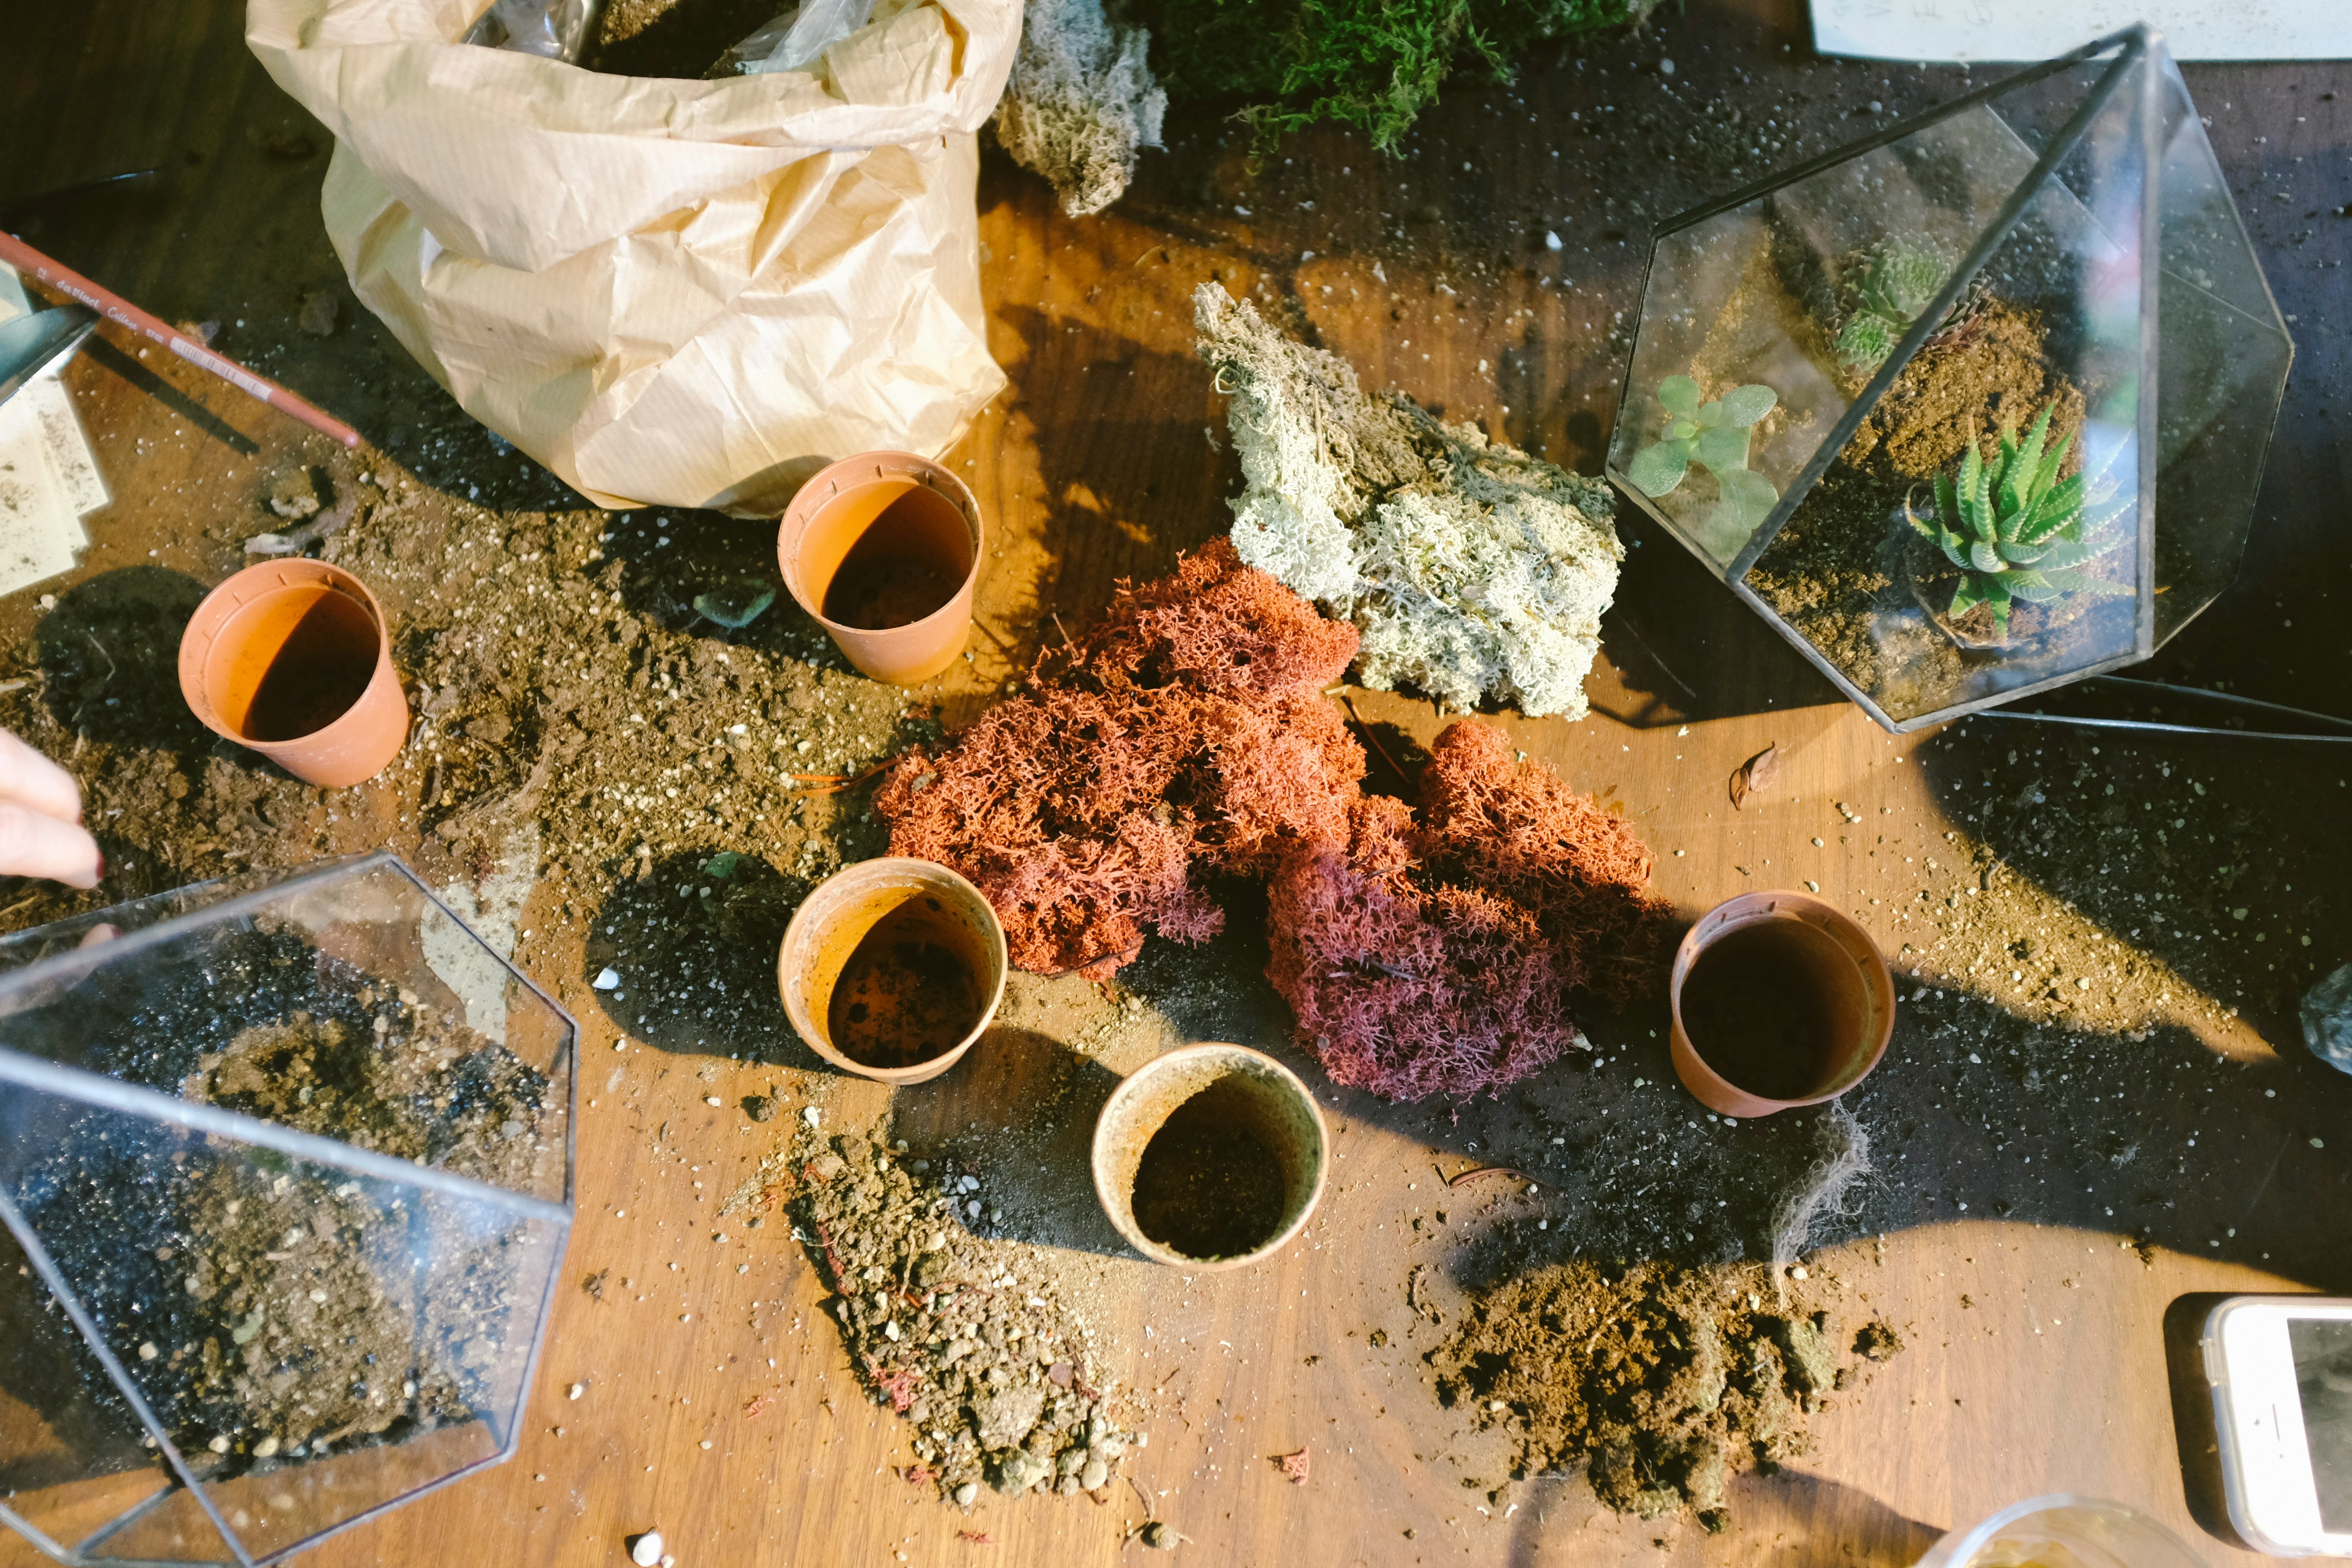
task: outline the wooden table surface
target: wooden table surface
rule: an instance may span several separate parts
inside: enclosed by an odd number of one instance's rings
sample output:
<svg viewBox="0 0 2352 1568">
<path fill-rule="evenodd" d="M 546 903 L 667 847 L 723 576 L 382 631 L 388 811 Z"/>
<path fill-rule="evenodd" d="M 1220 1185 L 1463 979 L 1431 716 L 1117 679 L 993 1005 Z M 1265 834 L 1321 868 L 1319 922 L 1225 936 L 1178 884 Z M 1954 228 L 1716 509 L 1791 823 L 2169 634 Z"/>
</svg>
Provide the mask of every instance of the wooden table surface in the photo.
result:
<svg viewBox="0 0 2352 1568">
<path fill-rule="evenodd" d="M 2020 1497 L 2071 1489 L 2127 1500 L 2172 1524 L 2212 1563 L 2252 1559 L 2212 1532 L 2168 1387 L 2166 1337 L 2210 1292 L 2352 1289 L 2352 1086 L 2302 1050 L 2294 999 L 2347 953 L 2345 755 L 2323 747 L 2098 741 L 1993 721 L 1898 741 L 1878 732 L 1678 548 L 1622 509 L 1629 558 L 1587 721 L 1502 720 L 1528 751 L 1626 805 L 1661 856 L 1658 888 L 1688 915 L 1748 887 L 1811 879 L 1873 922 L 1921 995 L 1855 1108 L 1903 1151 L 1881 1179 L 1885 1224 L 1814 1260 L 1902 1328 L 1910 1348 L 1820 1419 L 1810 1455 L 1734 1486 L 1729 1533 L 1611 1516 L 1577 1476 L 1532 1477 L 1495 1499 L 1504 1440 L 1437 1405 L 1422 1356 L 1438 1335 L 1403 1299 L 1406 1269 L 1456 1256 L 1410 1225 L 1467 1163 L 1519 1158 L 1538 1121 L 1617 1104 L 1731 1160 L 1787 1161 L 1803 1127 L 1707 1128 L 1673 1084 L 1654 1011 L 1594 1024 L 1607 1068 L 1562 1068 L 1496 1104 L 1410 1111 L 1325 1089 L 1344 1161 L 1310 1233 L 1271 1264 L 1191 1279 L 1108 1258 L 1098 1310 L 1138 1357 L 1108 1373 L 1151 1392 L 1150 1442 L 1108 1501 L 987 1499 L 968 1520 L 898 1480 L 907 1429 L 857 1394 L 813 1269 L 791 1250 L 679 1247 L 779 1134 L 702 1104 L 776 1083 L 841 1126 L 894 1115 L 902 1137 L 1019 1114 L 1114 1003 L 1081 981 L 1020 982 L 1009 1026 L 946 1079 L 914 1090 L 685 1056 L 641 1058 L 616 1088 L 602 1078 L 618 1028 L 586 985 L 578 951 L 534 949 L 530 964 L 585 1026 L 576 1230 L 566 1271 L 663 1279 L 646 1303 L 563 1289 L 519 1458 L 320 1546 L 310 1563 L 618 1563 L 625 1533 L 658 1525 L 682 1565 L 1110 1563 L 1150 1505 L 1213 1563 L 1910 1563 L 1940 1534 Z M 1001 537 L 956 712 L 1024 664 L 1054 613 L 1076 621 L 1223 527 L 1238 479 L 1210 378 L 1191 353 L 1189 292 L 1207 278 L 1284 303 L 1362 374 L 1567 465 L 1596 472 L 1615 405 L 1649 224 L 1693 201 L 1961 90 L 1964 72 L 1811 58 L 1798 0 L 1693 0 L 1644 32 L 1529 64 L 1516 86 L 1457 83 L 1393 160 L 1339 133 L 1297 137 L 1259 169 L 1209 111 L 1180 110 L 1129 198 L 1099 218 L 1066 219 L 1041 184 L 991 153 L 980 190 L 992 345 L 1012 381 L 958 453 Z M 0 64 L 0 200 L 124 167 L 166 166 L 163 193 L 42 207 L 31 239 L 169 318 L 289 317 L 304 291 L 341 287 L 315 209 L 324 157 L 284 155 L 302 120 L 244 53 L 235 0 L 99 0 L 17 16 Z M 1895 911 L 1948 889 L 1920 860 L 1965 837 L 2032 892 L 2039 862 L 2004 801 L 2035 763 L 2092 796 L 2107 768 L 2164 756 L 2194 778 L 2180 812 L 2231 810 L 2237 838 L 2180 839 L 2181 875 L 2224 878 L 2232 841 L 2284 865 L 2277 942 L 2149 936 L 2098 878 L 2059 890 L 2075 916 L 2180 982 L 2139 1037 L 2179 1088 L 2113 1107 L 2111 1127 L 2168 1150 L 2083 1195 L 2054 1196 L 2014 1163 L 2075 1138 L 2026 1071 L 1971 1071 L 1977 1037 L 2080 1045 L 2077 1025 L 2035 1031 L 1998 974 L 1947 972 Z M 2352 66 L 2190 66 L 2186 72 L 2299 344 L 2294 377 L 2239 583 L 2148 671 L 2314 708 L 2352 708 L 2343 272 L 2352 229 Z M 262 475 L 327 453 L 311 437 L 112 331 L 68 375 L 115 491 L 80 575 L 152 560 L 211 581 L 232 566 Z M 1171 1042 L 1213 1030 L 1285 1052 L 1281 1007 L 1235 959 L 1246 944 L 1155 956 L 1130 977 Z M 387 444 L 386 460 L 450 483 L 369 425 L 386 377 L 420 379 L 364 321 L 264 366 Z M 717 1176 L 700 1195 L 662 1169 L 644 1130 L 673 1121 Z M 1724 777 L 1768 742 L 1786 758 L 1770 801 L 1733 813 Z M 1401 747 L 1435 734 L 1428 703 L 1373 693 L 1358 704 Z M 51 584 L 0 604 L 0 639 L 26 636 Z M 1313 1448 L 1310 1483 L 1288 1485 L 1267 1456 Z M 1457 1234 L 1518 1208 L 1456 1202 Z M 1548 1213 L 1570 1250 L 1580 1215 L 1565 1192 Z"/>
</svg>

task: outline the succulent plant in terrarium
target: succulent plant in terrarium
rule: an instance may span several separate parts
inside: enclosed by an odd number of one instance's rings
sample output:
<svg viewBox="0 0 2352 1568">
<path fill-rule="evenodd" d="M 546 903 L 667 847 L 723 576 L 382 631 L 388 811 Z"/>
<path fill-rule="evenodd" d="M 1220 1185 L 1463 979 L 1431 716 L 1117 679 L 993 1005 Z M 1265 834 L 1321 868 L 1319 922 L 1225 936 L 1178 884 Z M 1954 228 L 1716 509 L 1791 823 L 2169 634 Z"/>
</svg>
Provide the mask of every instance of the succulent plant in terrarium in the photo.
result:
<svg viewBox="0 0 2352 1568">
<path fill-rule="evenodd" d="M 2046 604 L 2071 593 L 2095 597 L 2130 595 L 2134 585 L 2088 573 L 2084 568 L 2125 542 L 2126 535 L 2113 526 L 2132 506 L 2131 498 L 2113 501 L 2114 483 L 2083 473 L 2058 479 L 2073 444 L 2071 434 L 2047 446 L 2055 402 L 2044 406 L 2021 444 L 2008 427 L 2000 432 L 1997 458 L 1988 463 L 1977 440 L 1969 441 L 1957 478 L 1938 474 L 1934 480 L 1936 505 L 1932 516 L 1921 517 L 1906 503 L 1905 514 L 1918 534 L 1938 549 L 1960 574 L 1948 605 L 1935 611 L 1948 626 L 1985 605 L 1996 642 L 2007 639 L 2013 603 Z"/>
<path fill-rule="evenodd" d="M 1890 241 L 1874 247 L 1865 258 L 1853 288 L 1854 306 L 1837 339 L 1836 352 L 1841 366 L 1851 374 L 1868 374 L 1887 358 L 1903 334 L 1927 309 L 1949 276 L 1950 267 L 1932 250 L 1902 241 Z"/>
<path fill-rule="evenodd" d="M 1626 472 L 1633 484 L 1654 500 L 1676 490 L 1694 463 L 1706 469 L 1715 481 L 1718 500 L 1701 526 L 1727 548 L 1734 548 L 1768 518 L 1780 497 L 1771 482 L 1748 468 L 1752 429 L 1779 402 L 1775 389 L 1759 383 L 1737 386 L 1715 400 L 1703 400 L 1699 384 L 1688 375 L 1673 375 L 1662 380 L 1655 397 L 1667 416 L 1661 439 L 1635 453 Z"/>
</svg>

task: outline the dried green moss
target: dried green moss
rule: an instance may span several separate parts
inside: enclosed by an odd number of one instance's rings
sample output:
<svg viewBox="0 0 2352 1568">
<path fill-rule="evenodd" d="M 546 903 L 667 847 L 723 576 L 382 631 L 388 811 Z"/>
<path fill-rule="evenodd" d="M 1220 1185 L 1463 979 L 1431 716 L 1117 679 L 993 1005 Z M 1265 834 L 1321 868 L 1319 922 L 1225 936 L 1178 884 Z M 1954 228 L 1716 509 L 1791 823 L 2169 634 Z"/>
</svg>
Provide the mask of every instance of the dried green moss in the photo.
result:
<svg viewBox="0 0 2352 1568">
<path fill-rule="evenodd" d="M 1641 22 L 1659 0 L 1140 0 L 1132 12 L 1152 32 L 1152 66 L 1173 100 L 1242 95 L 1255 100 L 1244 112 L 1257 132 L 1261 149 L 1286 132 L 1328 120 L 1365 131 L 1379 149 L 1391 150 L 1450 76 L 1465 68 L 1507 79 L 1515 58 L 1538 43 Z"/>
</svg>

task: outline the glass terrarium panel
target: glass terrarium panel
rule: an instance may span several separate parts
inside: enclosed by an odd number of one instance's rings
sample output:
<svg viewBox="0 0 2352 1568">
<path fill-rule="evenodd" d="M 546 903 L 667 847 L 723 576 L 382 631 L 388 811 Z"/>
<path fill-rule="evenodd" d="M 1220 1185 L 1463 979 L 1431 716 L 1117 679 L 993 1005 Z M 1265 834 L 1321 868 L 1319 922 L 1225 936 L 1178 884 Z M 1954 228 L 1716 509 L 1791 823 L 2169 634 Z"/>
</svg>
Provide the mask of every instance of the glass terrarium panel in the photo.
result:
<svg viewBox="0 0 2352 1568">
<path fill-rule="evenodd" d="M 1612 443 L 1612 466 L 1686 544 L 1722 568 L 1729 566 L 1805 471 L 1906 330 L 2032 173 L 2035 155 L 1996 115 L 1980 107 L 1955 114 L 1660 237 L 1649 269 L 1625 405 Z M 1859 313 L 1851 305 L 1867 296 L 1879 309 Z"/>
<path fill-rule="evenodd" d="M 29 1527 L 53 1550 L 66 1551 L 175 1488 L 177 1480 L 131 1411 L 102 1376 L 93 1382 L 82 1370 L 91 1359 L 58 1300 L 49 1291 L 12 1233 L 0 1225 L 0 1507 L 21 1530 Z M 193 1550 L 158 1553 L 155 1561 L 226 1562 L 232 1559 L 216 1534 Z"/>
<path fill-rule="evenodd" d="M 2292 358 L 2292 347 L 2193 103 L 2173 61 L 2164 58 L 2153 65 L 2160 149 L 2160 276 L 2158 281 L 2158 370 L 2155 639 L 2159 645 L 2228 588 L 2251 529 L 2263 467 Z"/>
<path fill-rule="evenodd" d="M 490 1189 L 478 1195 L 363 1174 L 211 1131 L 16 1083 L 0 1082 L 0 1193 L 36 1240 L 158 1426 L 254 1556 L 268 1554 L 500 1454 L 520 1416 L 535 1337 L 562 1255 L 564 1226 L 524 1213 Z M 89 1401 L 127 1410 L 100 1360 L 79 1344 L 71 1365 Z M 160 1508 L 141 1531 L 172 1538 L 190 1528 L 184 1503 Z M 137 1555 L 111 1540 L 107 1555 Z"/>
<path fill-rule="evenodd" d="M 1958 302 L 1907 363 L 1747 574 L 1748 587 L 1895 722 L 1913 721 L 2147 654 L 2138 415 L 2142 353 L 2140 257 L 2146 171 L 2132 94 L 2118 91 L 2098 109 L 2054 177 L 2041 184 Z M 1848 337 L 1873 302 L 1849 292 L 1836 328 Z M 1918 243 L 1898 228 L 1871 242 L 1883 255 Z"/>
<path fill-rule="evenodd" d="M 186 889 L 0 942 L 0 1214 L 19 1228 L 32 1277 L 56 1283 L 61 1295 L 0 1289 L 0 1343 L 28 1337 L 47 1344 L 47 1402 L 19 1419 L 0 1386 L 0 1465 L 40 1479 L 57 1531 L 21 1512 L 22 1522 L 89 1562 L 232 1561 L 221 1527 L 260 1561 L 511 1452 L 568 1234 L 573 1024 L 425 891 L 397 859 L 381 853 L 282 878 Z M 69 1309 L 84 1330 L 61 1339 L 55 1325 Z M 51 1409 L 87 1414 L 62 1427 Z"/>
<path fill-rule="evenodd" d="M 382 855 L 324 866 L 257 889 L 188 889 L 24 934 L 0 946 L 0 961 L 39 959 L 0 987 L 0 1048 L 193 1098 L 268 1122 L 394 1154 L 553 1202 L 567 1195 L 572 1023 L 432 898 L 394 858 Z"/>
</svg>

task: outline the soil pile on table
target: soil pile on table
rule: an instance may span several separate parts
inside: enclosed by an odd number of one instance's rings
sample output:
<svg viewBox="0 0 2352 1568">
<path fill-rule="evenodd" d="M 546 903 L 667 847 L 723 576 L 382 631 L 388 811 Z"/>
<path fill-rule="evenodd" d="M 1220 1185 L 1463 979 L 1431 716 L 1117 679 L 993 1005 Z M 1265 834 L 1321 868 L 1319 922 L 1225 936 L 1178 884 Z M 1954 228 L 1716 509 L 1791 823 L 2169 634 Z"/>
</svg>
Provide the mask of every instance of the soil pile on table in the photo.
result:
<svg viewBox="0 0 2352 1568">
<path fill-rule="evenodd" d="M 1690 1511 L 1711 1531 L 1727 1527 L 1726 1488 L 1733 1474 L 1805 1453 L 1811 1419 L 1830 1408 L 1830 1393 L 1847 1385 L 1859 1361 L 1885 1361 L 1901 1347 L 1893 1327 L 1876 1320 L 1848 1326 L 1801 1296 L 1801 1281 L 1778 1295 L 1769 1269 L 1751 1265 L 1692 1268 L 1661 1261 L 1610 1265 L 1575 1260 L 1506 1281 L 1477 1298 L 1447 1342 L 1430 1356 L 1444 1403 L 1472 1405 L 1481 1424 L 1509 1429 L 1518 1475 L 1582 1465 L 1601 1501 L 1614 1510 L 1652 1519 Z"/>
<path fill-rule="evenodd" d="M 919 1465 L 906 1479 L 935 1486 L 940 1495 L 969 1506 L 984 1482 L 1002 1493 L 1103 1491 L 1129 1448 L 1144 1446 L 1145 1435 L 1121 1429 L 1111 1412 L 1111 1389 L 1093 1360 L 1090 1336 L 1014 1246 L 975 1239 L 962 1224 L 962 1197 L 978 1184 L 950 1163 L 905 1158 L 853 1133 L 823 1140 L 812 1133 L 802 1137 L 790 1157 L 801 1189 L 789 1205 L 797 1232 L 836 1295 L 827 1305 L 859 1378 L 874 1398 L 911 1421 Z"/>
<path fill-rule="evenodd" d="M 323 1452 L 358 1438 L 398 1439 L 476 1415 L 478 1401 L 509 1389 L 529 1348 L 530 1321 L 516 1321 L 518 1274 L 506 1248 L 519 1237 L 481 1205 L 415 1188 L 396 1188 L 218 1140 L 128 1146 L 98 1125 L 69 1137 L 19 1195 L 173 1440 L 189 1456 L 223 1455 L 231 1465 Z M 541 1134 L 547 1078 L 472 1029 L 394 988 L 362 985 L 318 1012 L 299 1009 L 240 1029 L 222 1050 L 200 1055 L 178 1087 L 183 1098 L 485 1182 L 525 1191 L 546 1152 Z M 103 1400 L 114 1397 L 94 1361 L 80 1370 Z"/>
<path fill-rule="evenodd" d="M 1627 822 L 1573 792 L 1548 764 L 1515 763 L 1507 738 L 1492 727 L 1464 721 L 1440 735 L 1422 781 L 1422 817 L 1388 797 L 1362 797 L 1351 810 L 1349 838 L 1293 856 L 1270 885 L 1268 976 L 1297 1013 L 1300 1034 L 1335 1080 L 1395 1099 L 1495 1092 L 1586 1045 L 1570 1009 L 1571 995 L 1622 1003 L 1661 986 L 1675 931 L 1670 910 L 1645 892 L 1653 858 Z"/>
</svg>

